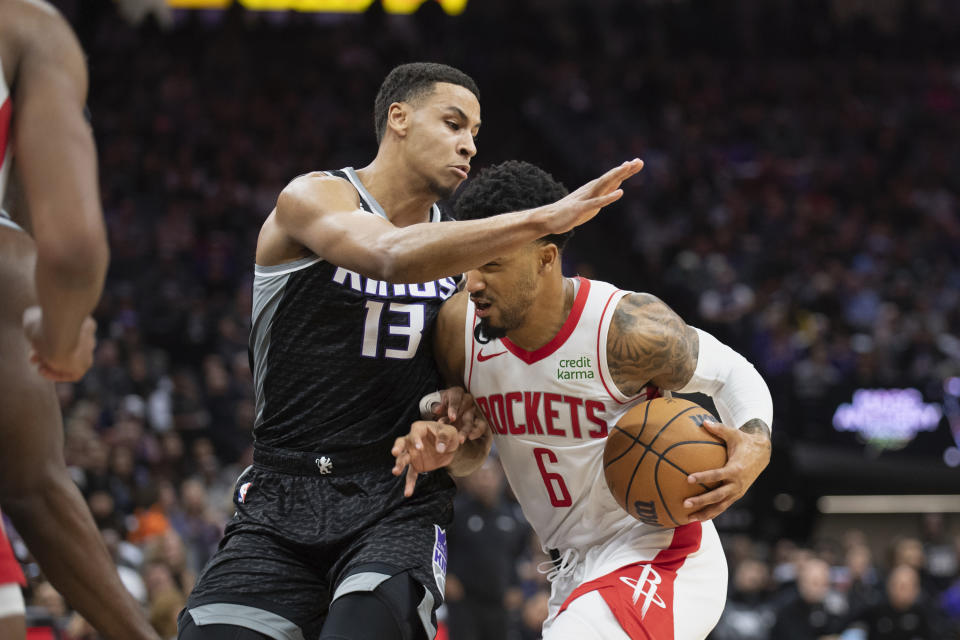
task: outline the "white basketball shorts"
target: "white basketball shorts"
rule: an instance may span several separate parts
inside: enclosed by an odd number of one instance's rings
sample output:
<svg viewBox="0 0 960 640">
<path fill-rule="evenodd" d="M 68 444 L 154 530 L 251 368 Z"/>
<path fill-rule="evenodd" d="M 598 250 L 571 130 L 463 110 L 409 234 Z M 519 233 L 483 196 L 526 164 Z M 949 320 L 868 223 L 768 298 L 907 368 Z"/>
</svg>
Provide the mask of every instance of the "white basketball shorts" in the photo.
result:
<svg viewBox="0 0 960 640">
<path fill-rule="evenodd" d="M 584 550 L 581 561 L 568 572 L 553 580 L 549 616 L 543 627 L 543 640 L 703 640 L 716 624 L 725 604 L 727 588 L 727 565 L 717 532 L 712 522 L 690 524 L 671 530 L 651 532 L 645 527 L 626 532 L 601 545 Z"/>
</svg>

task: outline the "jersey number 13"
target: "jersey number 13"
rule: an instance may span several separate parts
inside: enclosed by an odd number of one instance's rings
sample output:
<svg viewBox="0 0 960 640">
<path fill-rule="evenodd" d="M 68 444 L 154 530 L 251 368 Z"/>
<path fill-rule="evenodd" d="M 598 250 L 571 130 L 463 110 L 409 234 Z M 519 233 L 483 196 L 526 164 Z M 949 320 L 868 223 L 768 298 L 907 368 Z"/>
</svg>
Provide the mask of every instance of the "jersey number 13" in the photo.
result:
<svg viewBox="0 0 960 640">
<path fill-rule="evenodd" d="M 375 358 L 380 356 L 391 359 L 410 359 L 414 357 L 420 344 L 425 322 L 424 304 L 407 304 L 394 302 L 386 303 L 382 301 L 367 300 L 365 304 L 365 315 L 363 341 L 361 353 L 362 357 Z M 380 348 L 381 336 L 385 327 L 387 335 L 406 336 L 405 348 Z M 390 324 L 382 318 L 385 305 L 389 313 L 406 315 L 405 322 Z"/>
</svg>

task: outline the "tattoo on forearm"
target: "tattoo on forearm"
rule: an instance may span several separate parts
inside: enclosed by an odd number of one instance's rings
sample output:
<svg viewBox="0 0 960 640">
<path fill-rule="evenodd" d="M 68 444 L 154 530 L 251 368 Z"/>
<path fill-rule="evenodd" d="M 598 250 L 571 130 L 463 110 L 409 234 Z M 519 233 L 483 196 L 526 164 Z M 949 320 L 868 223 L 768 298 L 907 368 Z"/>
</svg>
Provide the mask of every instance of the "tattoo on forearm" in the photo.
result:
<svg viewBox="0 0 960 640">
<path fill-rule="evenodd" d="M 696 366 L 699 345 L 696 332 L 685 324 L 681 318 L 655 296 L 644 294 L 630 294 L 619 303 L 612 319 L 607 343 L 608 353 L 608 366 L 615 383 L 625 395 L 634 395 L 653 379 L 665 389 L 678 389 L 690 379 Z"/>
<path fill-rule="evenodd" d="M 767 439 L 771 439 L 771 431 L 769 426 L 761 419 L 752 419 L 739 428 L 740 430 L 746 433 L 755 434 L 763 434 Z"/>
</svg>

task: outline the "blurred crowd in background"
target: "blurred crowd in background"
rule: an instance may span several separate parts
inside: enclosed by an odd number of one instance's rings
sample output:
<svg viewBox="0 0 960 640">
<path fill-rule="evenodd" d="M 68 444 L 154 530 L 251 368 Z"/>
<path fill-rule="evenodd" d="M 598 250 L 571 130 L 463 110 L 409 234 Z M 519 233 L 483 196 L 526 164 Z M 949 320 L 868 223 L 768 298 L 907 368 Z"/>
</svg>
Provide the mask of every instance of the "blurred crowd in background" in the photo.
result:
<svg viewBox="0 0 960 640">
<path fill-rule="evenodd" d="M 111 2 L 59 3 L 77 29 L 89 58 L 93 123 L 99 147 L 102 193 L 112 253 L 110 275 L 97 316 L 101 331 L 95 366 L 83 381 L 58 387 L 66 427 L 66 457 L 127 583 L 164 637 L 175 637 L 175 618 L 231 514 L 235 478 L 250 461 L 254 395 L 247 354 L 253 256 L 258 229 L 287 180 L 310 170 L 365 165 L 376 153 L 371 105 L 379 83 L 395 63 L 432 59 L 459 66 L 479 81 L 484 122 L 476 168 L 516 157 L 541 164 L 572 188 L 624 159 L 641 156 L 647 165 L 620 202 L 577 233 L 565 255 L 567 270 L 659 295 L 689 322 L 711 331 L 754 361 L 775 394 L 773 474 L 794 441 L 829 436 L 832 411 L 858 388 L 915 387 L 931 402 L 943 398 L 943 380 L 960 374 L 960 7 L 952 2 L 845 1 L 635 2 L 612 0 L 577 2 L 472 0 L 461 17 L 448 17 L 428 2 L 414 17 L 386 16 L 375 8 L 360 16 L 256 13 L 241 11 L 174 13 L 171 27 L 126 24 Z M 960 540 L 950 521 L 932 517 L 912 523 L 882 551 L 853 529 L 840 540 L 814 540 L 789 527 L 747 531 L 722 526 L 731 573 L 727 611 L 712 638 L 753 640 L 830 637 L 857 623 L 866 638 L 954 638 L 960 621 Z M 493 461 L 462 484 L 450 544 L 447 627 L 451 640 L 500 637 L 533 640 L 546 613 L 546 581 L 536 566 L 546 560 Z M 68 609 L 18 543 L 30 579 L 29 602 L 32 619 L 51 618 L 74 640 L 96 638 Z"/>
</svg>

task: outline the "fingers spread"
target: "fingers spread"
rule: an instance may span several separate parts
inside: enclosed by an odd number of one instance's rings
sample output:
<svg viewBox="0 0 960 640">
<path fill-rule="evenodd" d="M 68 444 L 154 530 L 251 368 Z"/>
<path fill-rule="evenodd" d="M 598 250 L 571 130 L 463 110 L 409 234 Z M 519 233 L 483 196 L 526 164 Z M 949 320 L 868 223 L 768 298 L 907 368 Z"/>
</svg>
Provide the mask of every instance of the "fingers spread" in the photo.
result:
<svg viewBox="0 0 960 640">
<path fill-rule="evenodd" d="M 463 387 L 452 387 L 442 391 L 446 412 L 446 416 L 451 423 L 455 422 L 462 409 L 462 404 L 465 393 Z"/>
<path fill-rule="evenodd" d="M 702 425 L 706 430 L 727 442 L 737 439 L 742 434 L 739 430 L 711 420 L 705 420 Z"/>
<path fill-rule="evenodd" d="M 483 437 L 487 433 L 488 427 L 488 423 L 483 418 L 479 418 L 474 421 L 472 429 L 468 434 L 468 438 L 471 440 L 476 440 Z"/>
<path fill-rule="evenodd" d="M 722 468 L 692 473 L 688 477 L 688 484 L 701 484 L 711 486 L 724 481 L 730 478 L 732 470 L 727 466 Z"/>
<path fill-rule="evenodd" d="M 691 509 L 701 509 L 709 505 L 715 504 L 731 498 L 731 491 L 728 485 L 724 485 L 706 493 L 686 499 L 683 504 L 684 508 Z"/>
<path fill-rule="evenodd" d="M 446 452 L 452 452 L 457 449 L 461 441 L 459 431 L 451 425 L 435 423 L 437 425 L 434 430 L 436 441 L 436 450 L 441 453 Z"/>
<path fill-rule="evenodd" d="M 462 416 L 468 412 L 473 412 L 474 408 L 474 399 L 472 395 L 466 392 L 461 389 L 462 393 L 460 397 L 457 411 L 457 415 Z M 451 417 L 451 422 L 453 422 L 455 418 Z"/>
<path fill-rule="evenodd" d="M 407 468 L 407 470 L 404 493 L 405 497 L 411 497 L 413 494 L 418 474 L 417 474 L 412 465 Z"/>
</svg>

